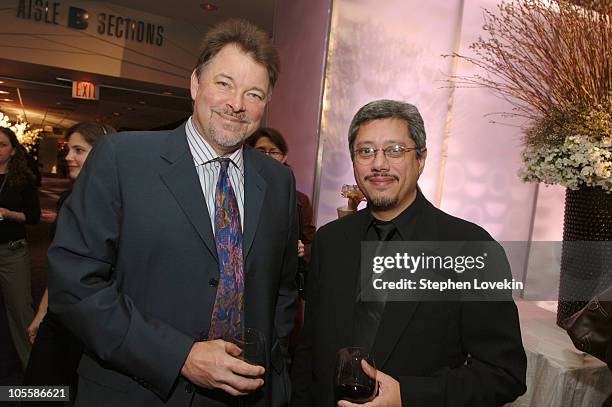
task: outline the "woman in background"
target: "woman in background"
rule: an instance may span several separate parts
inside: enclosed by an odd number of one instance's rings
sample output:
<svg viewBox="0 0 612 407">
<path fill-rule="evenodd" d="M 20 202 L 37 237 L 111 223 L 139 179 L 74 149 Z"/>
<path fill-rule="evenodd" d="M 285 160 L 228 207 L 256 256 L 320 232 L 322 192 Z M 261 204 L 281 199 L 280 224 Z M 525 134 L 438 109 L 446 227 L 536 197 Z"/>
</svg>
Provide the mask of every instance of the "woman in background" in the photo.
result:
<svg viewBox="0 0 612 407">
<path fill-rule="evenodd" d="M 14 132 L 7 128 L 0 128 L 0 284 L 7 316 L 10 333 L 21 364 L 25 370 L 31 350 L 31 345 L 28 340 L 26 329 L 34 314 L 32 306 L 30 258 L 26 240 L 25 224 L 33 224 L 38 222 L 40 218 L 40 206 L 34 176 L 28 167 L 27 163 Z"/>
<path fill-rule="evenodd" d="M 311 203 L 307 195 L 297 190 L 297 209 L 299 220 L 299 232 L 298 255 L 304 264 L 300 264 L 300 268 L 305 267 L 308 263 L 310 259 L 310 248 L 316 229 L 313 223 L 313 212 Z M 255 148 L 267 155 L 286 165 L 288 150 L 286 142 L 280 132 L 272 128 L 258 128 L 245 142 L 245 144 Z"/>
<path fill-rule="evenodd" d="M 82 346 L 79 340 L 63 327 L 52 310 L 48 310 L 48 290 L 45 290 L 36 315 L 28 328 L 28 334 L 33 346 L 32 352 L 24 379 L 24 385 L 41 385 L 70 386 L 70 398 L 74 401 L 78 379 L 76 371 L 82 352 Z M 91 122 L 81 122 L 67 130 L 68 153 L 66 157 L 69 176 L 73 181 L 77 178 L 90 152 L 97 140 L 109 133 L 114 133 L 115 129 L 110 126 Z M 71 192 L 67 190 L 59 197 L 57 210 L 58 214 L 62 205 Z M 55 222 L 52 227 L 52 239 L 55 232 Z M 53 406 L 48 402 L 44 402 L 44 406 Z M 54 405 L 63 405 L 62 401 Z"/>
<path fill-rule="evenodd" d="M 313 223 L 313 212 L 311 203 L 307 195 L 299 191 L 296 191 L 297 198 L 298 232 L 298 267 L 297 284 L 300 296 L 297 309 L 294 328 L 289 339 L 289 350 L 290 356 L 293 356 L 295 346 L 303 328 L 304 296 L 305 281 L 310 259 L 310 249 L 316 229 Z M 260 128 L 253 133 L 245 142 L 245 144 L 255 148 L 267 155 L 286 165 L 288 150 L 287 144 L 280 132 L 272 128 Z M 289 366 L 292 362 L 288 360 Z"/>
</svg>

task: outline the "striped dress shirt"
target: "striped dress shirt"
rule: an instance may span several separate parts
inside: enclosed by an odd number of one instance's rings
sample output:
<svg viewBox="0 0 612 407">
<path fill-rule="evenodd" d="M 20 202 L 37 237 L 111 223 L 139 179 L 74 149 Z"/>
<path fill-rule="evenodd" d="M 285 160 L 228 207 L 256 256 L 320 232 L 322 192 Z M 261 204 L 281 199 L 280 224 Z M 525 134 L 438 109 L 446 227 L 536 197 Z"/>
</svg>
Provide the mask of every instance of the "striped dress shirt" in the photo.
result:
<svg viewBox="0 0 612 407">
<path fill-rule="evenodd" d="M 215 195 L 216 187 L 220 171 L 220 163 L 214 160 L 220 157 L 198 132 L 192 121 L 191 116 L 186 123 L 186 133 L 189 146 L 192 155 L 202 190 L 203 194 L 205 198 L 213 231 L 215 233 Z M 244 172 L 243 149 L 242 147 L 227 156 L 231 161 L 228 170 L 230 181 L 236 197 L 240 214 L 242 229 L 244 224 Z"/>
</svg>

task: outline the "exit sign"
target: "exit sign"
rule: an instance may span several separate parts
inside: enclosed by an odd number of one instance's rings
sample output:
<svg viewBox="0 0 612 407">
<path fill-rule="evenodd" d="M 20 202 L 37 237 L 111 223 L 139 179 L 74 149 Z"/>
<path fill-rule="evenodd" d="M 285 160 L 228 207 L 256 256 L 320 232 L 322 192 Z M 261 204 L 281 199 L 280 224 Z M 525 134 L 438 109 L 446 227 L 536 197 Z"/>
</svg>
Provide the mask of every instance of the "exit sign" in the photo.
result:
<svg viewBox="0 0 612 407">
<path fill-rule="evenodd" d="M 90 82 L 80 81 L 72 81 L 72 97 L 75 98 L 91 100 L 99 100 L 99 87 L 95 84 Z"/>
</svg>

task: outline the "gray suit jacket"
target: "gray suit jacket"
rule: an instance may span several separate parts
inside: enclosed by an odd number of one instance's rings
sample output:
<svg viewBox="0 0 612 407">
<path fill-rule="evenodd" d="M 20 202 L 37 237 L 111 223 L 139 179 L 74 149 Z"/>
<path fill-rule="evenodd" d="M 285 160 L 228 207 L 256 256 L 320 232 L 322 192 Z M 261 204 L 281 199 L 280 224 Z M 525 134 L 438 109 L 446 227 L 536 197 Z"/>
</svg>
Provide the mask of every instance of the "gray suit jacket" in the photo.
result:
<svg viewBox="0 0 612 407">
<path fill-rule="evenodd" d="M 91 153 L 70 197 L 60 212 L 56 237 L 49 251 L 49 273 L 50 309 L 59 315 L 63 323 L 85 343 L 86 351 L 79 367 L 80 384 L 77 404 L 89 406 L 172 406 L 228 404 L 233 401 L 223 393 L 194 387 L 180 376 L 180 370 L 194 341 L 206 339 L 219 276 L 216 248 L 210 220 L 183 126 L 172 131 L 123 133 L 108 136 L 99 141 Z M 253 149 L 245 149 L 245 223 L 243 230 L 245 273 L 245 324 L 264 332 L 267 343 L 267 368 L 264 388 L 251 398 L 250 404 L 263 406 L 284 404 L 287 400 L 287 376 L 278 339 L 288 335 L 292 327 L 296 294 L 297 240 L 295 182 L 289 169 Z"/>
</svg>

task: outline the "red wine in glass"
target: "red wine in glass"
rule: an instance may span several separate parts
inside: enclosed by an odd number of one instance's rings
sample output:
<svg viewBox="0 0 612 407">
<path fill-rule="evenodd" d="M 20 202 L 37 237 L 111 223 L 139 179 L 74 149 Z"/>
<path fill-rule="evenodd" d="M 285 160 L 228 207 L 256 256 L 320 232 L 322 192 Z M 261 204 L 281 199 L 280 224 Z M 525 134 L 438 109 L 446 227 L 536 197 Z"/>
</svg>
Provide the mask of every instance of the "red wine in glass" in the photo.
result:
<svg viewBox="0 0 612 407">
<path fill-rule="evenodd" d="M 360 361 L 365 360 L 374 368 L 373 361 L 369 354 L 364 348 L 354 347 L 343 348 L 338 351 L 335 376 L 334 375 L 335 394 L 336 400 L 346 400 L 355 403 L 361 404 L 370 401 L 376 396 L 378 388 L 376 380 L 369 377 L 363 369 Z"/>
<path fill-rule="evenodd" d="M 253 328 L 244 328 L 244 330 L 229 340 L 231 342 L 238 346 L 242 351 L 238 358 L 243 360 L 248 363 L 266 368 L 266 353 L 265 338 L 262 332 Z"/>
</svg>

